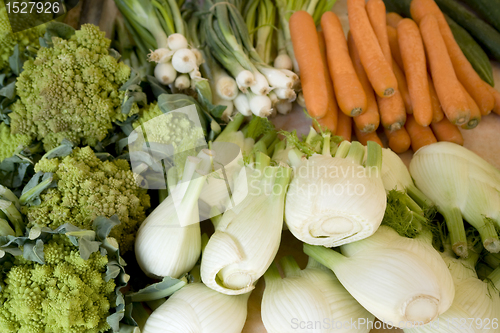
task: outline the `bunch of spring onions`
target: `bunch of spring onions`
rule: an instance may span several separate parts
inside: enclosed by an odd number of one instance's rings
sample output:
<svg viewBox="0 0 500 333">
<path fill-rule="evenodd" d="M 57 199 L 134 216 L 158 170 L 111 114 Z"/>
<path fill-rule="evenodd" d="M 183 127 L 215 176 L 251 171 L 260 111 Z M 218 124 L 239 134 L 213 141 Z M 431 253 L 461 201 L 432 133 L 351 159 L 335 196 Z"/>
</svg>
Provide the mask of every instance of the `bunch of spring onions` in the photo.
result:
<svg viewBox="0 0 500 333">
<path fill-rule="evenodd" d="M 141 50 L 149 50 L 149 60 L 156 63 L 154 74 L 157 80 L 164 85 L 168 85 L 175 91 L 181 91 L 193 87 L 197 80 L 202 80 L 199 68 L 204 58 L 198 50 L 190 46 L 186 34 L 185 22 L 182 17 L 179 4 L 174 0 L 114 0 L 125 19 L 126 25 Z"/>
<path fill-rule="evenodd" d="M 207 45 L 210 52 L 207 56 L 207 66 L 211 74 L 211 81 L 218 99 L 232 102 L 236 110 L 246 116 L 254 114 L 260 117 L 266 117 L 272 115 L 274 108 L 283 113 L 291 111 L 291 104 L 296 98 L 295 88 L 299 85 L 299 77 L 291 70 L 274 68 L 265 61 L 265 48 L 259 53 L 252 42 L 245 20 L 241 13 L 244 3 L 234 0 L 231 1 L 205 1 L 197 14 L 201 19 L 198 29 L 200 37 Z M 278 107 L 277 104 L 287 103 Z M 227 113 L 228 117 L 230 112 L 228 107 Z"/>
</svg>

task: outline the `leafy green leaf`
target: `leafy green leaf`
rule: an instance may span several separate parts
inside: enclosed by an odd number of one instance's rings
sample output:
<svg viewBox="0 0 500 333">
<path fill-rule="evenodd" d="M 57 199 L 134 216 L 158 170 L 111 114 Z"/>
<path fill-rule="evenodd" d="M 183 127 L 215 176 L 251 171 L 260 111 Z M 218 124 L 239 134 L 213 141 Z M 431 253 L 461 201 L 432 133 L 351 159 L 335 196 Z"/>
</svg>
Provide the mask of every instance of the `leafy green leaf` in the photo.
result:
<svg viewBox="0 0 500 333">
<path fill-rule="evenodd" d="M 160 83 L 154 76 L 149 75 L 147 76 L 146 77 L 148 82 L 151 88 L 153 93 L 156 98 L 160 98 L 158 97 L 163 94 L 167 94 L 171 93 L 167 90 L 165 86 Z"/>
<path fill-rule="evenodd" d="M 46 28 L 46 32 L 44 36 L 39 38 L 40 45 L 43 47 L 53 47 L 53 42 L 51 38 L 56 37 L 68 40 L 73 36 L 76 30 L 70 26 L 66 24 L 56 21 L 52 21 L 47 24 Z"/>
<path fill-rule="evenodd" d="M 145 93 L 144 92 L 136 91 L 129 91 L 123 102 L 121 109 L 121 113 L 124 114 L 129 114 L 134 104 L 134 103 L 139 104 L 145 105 L 147 102 L 147 97 Z"/>
<path fill-rule="evenodd" d="M 9 99 L 13 99 L 15 96 L 16 87 L 15 84 L 16 82 L 14 81 L 12 82 L 0 89 L 0 96 L 3 96 Z"/>
<path fill-rule="evenodd" d="M 14 50 L 13 54 L 9 57 L 9 64 L 12 71 L 16 76 L 19 76 L 23 69 L 22 70 L 23 66 L 25 60 L 19 49 L 19 45 L 17 44 L 14 49 Z"/>
<path fill-rule="evenodd" d="M 66 139 L 62 139 L 60 146 L 57 147 L 51 150 L 45 154 L 42 158 L 50 159 L 52 158 L 61 157 L 65 157 L 71 154 L 73 149 L 74 144 L 70 141 Z"/>
</svg>

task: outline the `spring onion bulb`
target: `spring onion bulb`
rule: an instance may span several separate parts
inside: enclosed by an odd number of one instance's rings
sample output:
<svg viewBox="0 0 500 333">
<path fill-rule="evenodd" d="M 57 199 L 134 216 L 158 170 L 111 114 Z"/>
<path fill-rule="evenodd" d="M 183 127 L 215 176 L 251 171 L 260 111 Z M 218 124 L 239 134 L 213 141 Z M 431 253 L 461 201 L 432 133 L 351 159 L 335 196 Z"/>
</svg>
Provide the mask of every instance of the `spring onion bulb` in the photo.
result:
<svg viewBox="0 0 500 333">
<path fill-rule="evenodd" d="M 338 149 L 335 157 L 330 156 L 330 149 L 324 149 L 324 155 L 315 154 L 308 159 L 303 159 L 293 150 L 289 152 L 289 157 L 294 169 L 294 176 L 287 195 L 285 214 L 286 222 L 290 231 L 300 240 L 309 244 L 332 247 L 363 239 L 373 234 L 382 222 L 387 202 L 384 188 L 380 175 L 380 170 L 382 162 L 382 154 L 380 146 L 372 142 L 368 142 L 366 166 L 361 165 L 366 149 L 358 142 L 349 143 L 345 140 Z M 328 140 L 328 148 L 330 139 L 325 137 L 325 144 Z"/>
<path fill-rule="evenodd" d="M 252 110 L 251 112 L 249 101 L 246 95 L 240 92 L 237 96 L 233 101 L 235 107 L 242 115 L 247 116 L 251 116 L 252 114 Z"/>
<path fill-rule="evenodd" d="M 259 117 L 267 117 L 271 115 L 272 111 L 272 104 L 271 99 L 267 96 L 256 95 L 250 92 L 246 94 L 249 101 L 250 108 L 253 114 Z"/>
<path fill-rule="evenodd" d="M 186 48 L 182 48 L 175 51 L 174 55 L 172 57 L 172 64 L 176 71 L 180 73 L 189 73 L 197 69 L 197 60 L 195 54 L 190 50 Z"/>
<path fill-rule="evenodd" d="M 285 88 L 279 88 L 273 90 L 278 98 L 281 100 L 285 100 L 291 102 L 295 101 L 296 97 L 296 94 L 294 90 L 293 89 Z"/>
<path fill-rule="evenodd" d="M 250 87 L 256 83 L 256 81 L 253 73 L 247 70 L 242 70 L 237 74 L 236 79 L 236 81 L 240 90 L 243 92 L 246 92 L 246 88 Z"/>
<path fill-rule="evenodd" d="M 188 44 L 187 40 L 183 35 L 178 33 L 175 33 L 168 36 L 168 45 L 169 49 L 175 52 L 176 51 L 182 49 L 186 49 L 188 48 Z"/>
<path fill-rule="evenodd" d="M 254 94 L 259 95 L 265 96 L 266 95 L 271 91 L 271 86 L 270 88 L 269 83 L 265 76 L 260 73 L 259 71 L 254 71 L 255 84 L 250 87 L 251 90 Z"/>
<path fill-rule="evenodd" d="M 191 50 L 194 54 L 197 60 L 196 64 L 198 65 L 196 66 L 201 66 L 205 61 L 203 55 L 200 50 L 196 49 L 191 49 Z"/>
<path fill-rule="evenodd" d="M 304 96 L 302 92 L 302 91 L 298 94 L 297 98 L 297 102 L 301 107 L 306 108 L 306 105 Z"/>
<path fill-rule="evenodd" d="M 174 82 L 177 76 L 177 72 L 170 62 L 165 62 L 167 63 L 158 63 L 155 67 L 154 71 L 154 75 L 157 80 L 164 85 L 168 85 Z"/>
<path fill-rule="evenodd" d="M 273 107 L 279 102 L 280 102 L 279 98 L 276 95 L 274 91 L 271 91 L 268 95 L 268 96 L 270 99 Z"/>
<path fill-rule="evenodd" d="M 158 63 L 165 63 L 170 62 L 174 53 L 175 52 L 167 48 L 160 48 L 153 51 L 148 55 L 148 60 L 151 61 Z"/>
<path fill-rule="evenodd" d="M 462 257 L 467 257 L 467 242 L 462 217 L 479 231 L 485 250 L 497 254 L 500 250 L 500 241 L 495 226 L 500 227 L 500 171 L 467 149 L 459 145 L 446 142 L 440 142 L 425 147 L 418 151 L 414 156 L 410 164 L 410 171 L 417 187 L 435 203 L 438 210 L 444 217 L 448 227 L 453 248 L 456 254 Z"/>
<path fill-rule="evenodd" d="M 264 74 L 268 81 L 270 85 L 274 88 L 285 88 L 291 89 L 293 86 L 294 80 L 288 76 L 282 71 L 278 69 L 266 66 L 259 66 L 259 70 Z"/>
<path fill-rule="evenodd" d="M 175 88 L 176 88 L 179 90 L 184 90 L 190 88 L 191 84 L 191 82 L 190 78 L 188 74 L 180 74 L 176 79 L 174 83 Z"/>
<path fill-rule="evenodd" d="M 285 69 L 292 70 L 293 68 L 293 64 L 291 58 L 286 53 L 282 53 L 277 56 L 274 61 L 274 67 L 278 69 Z"/>
<path fill-rule="evenodd" d="M 253 290 L 256 282 L 265 272 L 272 262 L 276 254 L 280 243 L 283 221 L 284 200 L 287 186 L 291 175 L 291 169 L 287 167 L 274 167 L 268 166 L 271 159 L 259 151 L 256 155 L 256 168 L 246 167 L 246 178 L 238 177 L 235 181 L 235 193 L 246 194 L 240 204 L 225 212 L 217 224 L 215 232 L 211 237 L 203 253 L 201 265 L 201 273 L 202 281 L 210 288 L 218 292 L 229 295 L 243 294 Z M 244 191 L 239 190 L 243 187 Z"/>
<path fill-rule="evenodd" d="M 204 185 L 205 175 L 209 170 L 202 158 L 189 156 L 186 160 L 183 176 L 177 185 L 170 185 L 171 193 L 146 219 L 141 225 L 137 233 L 135 245 L 135 251 L 137 262 L 146 275 L 153 277 L 170 277 L 177 278 L 193 268 L 201 253 L 201 236 L 198 211 L 198 198 Z"/>
<path fill-rule="evenodd" d="M 227 333 L 241 333 L 247 316 L 247 301 L 250 294 L 235 296 L 230 296 L 219 293 L 212 290 L 201 283 L 193 283 L 187 285 L 176 292 L 165 302 L 161 305 L 151 314 L 146 323 L 142 332 L 145 333 L 168 333 L 191 332 L 218 333 L 222 332 Z"/>
<path fill-rule="evenodd" d="M 214 71 L 214 76 L 213 78 L 216 92 L 220 98 L 227 100 L 234 100 L 238 94 L 238 87 L 236 81 L 229 75 L 224 70 L 220 69 L 219 71 Z"/>
<path fill-rule="evenodd" d="M 275 107 L 276 108 L 278 113 L 285 115 L 291 112 L 292 110 L 293 105 L 292 102 L 284 101 L 277 103 Z"/>
<path fill-rule="evenodd" d="M 284 257 L 280 262 L 286 277 L 282 279 L 275 264 L 271 266 L 264 276 L 266 283 L 262 301 L 262 319 L 267 332 L 274 333 L 291 332 L 290 325 L 294 323 L 311 323 L 322 322 L 322 327 L 307 332 L 329 332 L 333 329 L 340 332 L 370 332 L 369 322 L 374 322 L 374 316 L 364 309 L 346 290 L 332 272 L 312 259 L 310 259 L 306 268 L 302 271 L 292 257 Z M 342 322 L 342 327 L 334 325 Z"/>
</svg>

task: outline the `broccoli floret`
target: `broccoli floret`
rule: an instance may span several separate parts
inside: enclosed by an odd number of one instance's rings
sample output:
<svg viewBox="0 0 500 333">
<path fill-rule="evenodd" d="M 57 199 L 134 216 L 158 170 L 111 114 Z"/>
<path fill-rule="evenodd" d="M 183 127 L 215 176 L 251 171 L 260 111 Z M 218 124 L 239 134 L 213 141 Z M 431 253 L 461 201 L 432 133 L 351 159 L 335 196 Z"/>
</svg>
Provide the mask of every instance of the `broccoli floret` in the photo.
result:
<svg viewBox="0 0 500 333">
<path fill-rule="evenodd" d="M 28 146 L 31 142 L 31 137 L 27 135 L 19 134 L 12 135 L 11 131 L 9 126 L 2 122 L 0 125 L 0 142 L 3 142 L 0 146 L 0 162 L 6 158 L 11 157 L 19 146 Z"/>
<path fill-rule="evenodd" d="M 14 258 L 14 266 L 7 272 L 3 288 L 0 294 L 0 332 L 6 333 L 23 332 L 29 333 L 62 332 L 75 333 L 104 332 L 110 329 L 106 319 L 108 317 L 115 286 L 114 280 L 105 281 L 104 274 L 106 272 L 107 256 L 101 256 L 100 252 L 91 253 L 89 260 L 85 260 L 80 257 L 78 247 L 72 245 L 67 236 L 63 235 L 56 235 L 44 245 L 45 265 L 23 259 L 21 255 Z"/>
<path fill-rule="evenodd" d="M 40 25 L 33 28 L 13 33 L 12 34 L 11 25 L 22 24 L 24 22 L 10 22 L 5 7 L 3 6 L 3 2 L 0 2 L 0 71 L 9 65 L 8 59 L 12 54 L 17 43 L 22 51 L 27 46 L 39 47 L 39 37 L 42 37 L 45 32 L 45 25 Z M 29 14 L 23 14 L 23 20 L 30 20 Z"/>
<path fill-rule="evenodd" d="M 13 111 L 10 115 L 12 132 L 29 135 L 43 142 L 46 151 L 57 147 L 65 137 L 73 143 L 94 146 L 105 138 L 115 121 L 123 121 L 130 115 L 139 112 L 137 105 L 133 106 L 129 114 L 121 114 L 121 104 L 126 92 L 118 90 L 130 77 L 131 69 L 111 56 L 108 51 L 111 42 L 95 25 L 85 24 L 69 40 L 53 37 L 53 47 L 47 48 L 42 47 L 34 60 L 29 60 L 24 63 L 24 70 L 18 78 L 16 84 L 17 92 L 20 98 L 12 107 Z"/>
<path fill-rule="evenodd" d="M 41 194 L 41 204 L 37 206 L 25 207 L 24 210 L 28 217 L 28 227 L 39 226 L 46 226 L 54 229 L 66 223 L 72 224 L 82 229 L 92 230 L 92 224 L 95 218 L 99 216 L 111 217 L 116 214 L 122 223 L 113 228 L 110 235 L 118 240 L 122 253 L 132 248 L 136 231 L 146 216 L 145 210 L 150 207 L 150 199 L 145 189 L 141 189 L 137 184 L 128 162 L 124 160 L 102 161 L 98 158 L 90 147 L 74 148 L 71 155 L 64 158 L 42 159 L 35 165 L 35 172 L 53 172 L 57 183 L 57 187 L 48 189 L 45 193 Z"/>
</svg>

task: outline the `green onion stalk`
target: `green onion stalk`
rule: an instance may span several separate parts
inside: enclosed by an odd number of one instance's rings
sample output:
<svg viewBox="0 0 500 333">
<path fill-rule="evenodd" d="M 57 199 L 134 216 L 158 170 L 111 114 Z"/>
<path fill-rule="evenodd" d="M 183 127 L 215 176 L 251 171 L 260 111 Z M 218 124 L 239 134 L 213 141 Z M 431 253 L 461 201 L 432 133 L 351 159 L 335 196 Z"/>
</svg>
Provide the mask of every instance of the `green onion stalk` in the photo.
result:
<svg viewBox="0 0 500 333">
<path fill-rule="evenodd" d="M 126 26 L 131 33 L 142 51 L 149 50 L 148 60 L 157 63 L 153 74 L 159 82 L 165 85 L 170 85 L 173 90 L 184 90 L 192 87 L 191 80 L 202 79 L 198 67 L 203 61 L 200 52 L 189 45 L 187 37 L 187 25 L 182 16 L 178 2 L 174 0 L 114 0 L 124 18 Z"/>
<path fill-rule="evenodd" d="M 316 25 L 319 25 L 321 17 L 325 12 L 331 10 L 336 2 L 336 0 L 276 0 L 276 6 L 277 4 L 280 23 L 280 32 L 278 32 L 278 39 L 281 33 L 284 38 L 287 52 L 293 66 L 294 72 L 299 73 L 299 69 L 294 55 L 289 26 L 289 22 L 290 18 L 294 12 L 301 10 L 307 11 L 313 18 Z M 283 53 L 279 53 L 277 57 L 281 57 L 276 67 L 278 67 L 283 63 L 285 66 L 289 61 Z"/>
</svg>

